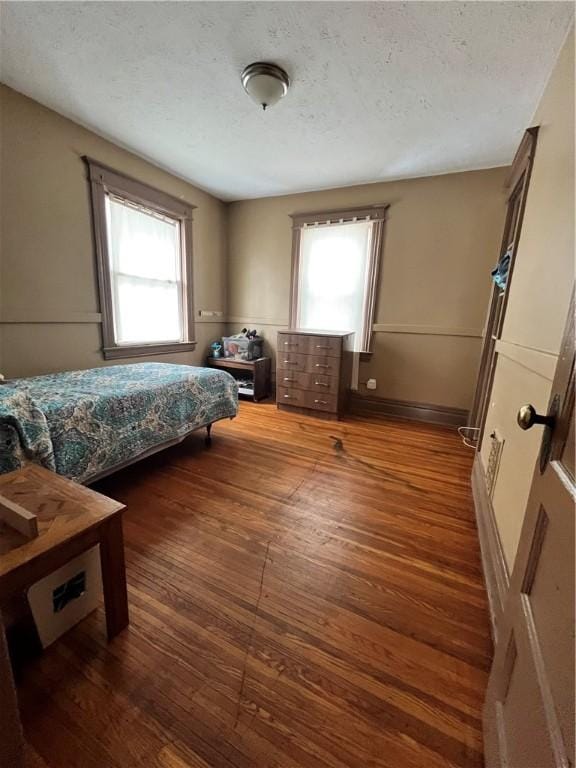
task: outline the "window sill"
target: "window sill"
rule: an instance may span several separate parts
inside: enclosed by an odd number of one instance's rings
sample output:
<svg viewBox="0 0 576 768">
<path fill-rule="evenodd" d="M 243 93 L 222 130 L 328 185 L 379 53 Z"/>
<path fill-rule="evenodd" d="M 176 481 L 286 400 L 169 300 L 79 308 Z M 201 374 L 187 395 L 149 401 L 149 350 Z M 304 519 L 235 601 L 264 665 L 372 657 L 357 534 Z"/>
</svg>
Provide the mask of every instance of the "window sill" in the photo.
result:
<svg viewBox="0 0 576 768">
<path fill-rule="evenodd" d="M 104 347 L 102 351 L 105 360 L 111 360 L 120 359 L 186 352 L 195 350 L 196 346 L 196 341 L 180 342 L 123 346 Z"/>
</svg>

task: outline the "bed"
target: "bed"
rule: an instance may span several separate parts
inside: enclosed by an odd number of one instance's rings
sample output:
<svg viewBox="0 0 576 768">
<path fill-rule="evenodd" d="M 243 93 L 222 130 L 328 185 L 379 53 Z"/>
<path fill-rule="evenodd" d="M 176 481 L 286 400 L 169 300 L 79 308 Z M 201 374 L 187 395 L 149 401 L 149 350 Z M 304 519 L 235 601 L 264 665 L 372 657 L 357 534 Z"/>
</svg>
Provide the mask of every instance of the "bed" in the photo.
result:
<svg viewBox="0 0 576 768">
<path fill-rule="evenodd" d="M 163 363 L 137 363 L 11 380 L 0 387 L 0 472 L 14 471 L 28 462 L 34 462 L 80 483 L 91 482 L 152 453 L 181 441 L 193 431 L 206 426 L 209 438 L 211 425 L 221 419 L 235 417 L 238 405 L 237 387 L 233 377 L 221 370 Z"/>
</svg>

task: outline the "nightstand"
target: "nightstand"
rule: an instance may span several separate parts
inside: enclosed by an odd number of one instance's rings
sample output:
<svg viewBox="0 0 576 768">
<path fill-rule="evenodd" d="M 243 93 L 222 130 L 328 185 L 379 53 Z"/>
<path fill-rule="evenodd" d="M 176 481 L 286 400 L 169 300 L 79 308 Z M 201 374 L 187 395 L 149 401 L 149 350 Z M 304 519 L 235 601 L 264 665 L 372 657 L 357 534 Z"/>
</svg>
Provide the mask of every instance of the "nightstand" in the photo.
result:
<svg viewBox="0 0 576 768">
<path fill-rule="evenodd" d="M 239 386 L 239 395 L 251 398 L 255 402 L 267 398 L 270 394 L 270 376 L 271 362 L 269 357 L 262 357 L 252 361 L 244 360 L 238 360 L 230 358 L 213 358 L 211 357 L 207 359 L 207 366 L 226 370 L 230 373 L 238 380 L 245 380 L 249 383 L 245 386 Z"/>
</svg>

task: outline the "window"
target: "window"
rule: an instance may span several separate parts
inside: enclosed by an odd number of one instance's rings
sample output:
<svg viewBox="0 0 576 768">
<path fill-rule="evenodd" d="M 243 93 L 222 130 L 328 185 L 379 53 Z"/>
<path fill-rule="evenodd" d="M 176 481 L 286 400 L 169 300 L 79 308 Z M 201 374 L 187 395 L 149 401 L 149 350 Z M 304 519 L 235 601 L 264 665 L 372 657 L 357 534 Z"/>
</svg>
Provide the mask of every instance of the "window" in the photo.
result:
<svg viewBox="0 0 576 768">
<path fill-rule="evenodd" d="M 191 273 L 192 233 L 192 207 L 173 197 L 116 172 L 87 158 L 90 176 L 102 323 L 103 351 L 105 359 L 110 359 L 166 353 L 194 349 Z"/>
<path fill-rule="evenodd" d="M 354 350 L 358 352 L 370 352 L 379 262 L 387 207 L 381 206 L 356 210 L 294 216 L 292 290 L 290 326 L 299 328 L 355 332 Z"/>
</svg>

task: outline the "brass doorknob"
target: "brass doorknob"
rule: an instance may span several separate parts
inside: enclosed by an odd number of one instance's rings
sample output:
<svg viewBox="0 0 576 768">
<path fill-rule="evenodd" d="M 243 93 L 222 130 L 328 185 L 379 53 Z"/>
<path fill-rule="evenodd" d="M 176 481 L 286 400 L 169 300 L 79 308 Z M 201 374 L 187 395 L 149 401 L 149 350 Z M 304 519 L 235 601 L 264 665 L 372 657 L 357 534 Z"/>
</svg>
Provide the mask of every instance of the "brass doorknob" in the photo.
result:
<svg viewBox="0 0 576 768">
<path fill-rule="evenodd" d="M 553 415 L 545 416 L 539 415 L 531 404 L 527 404 L 520 407 L 517 416 L 517 423 L 523 430 L 527 430 L 536 424 L 542 424 L 552 428 L 554 424 L 555 419 Z"/>
</svg>

